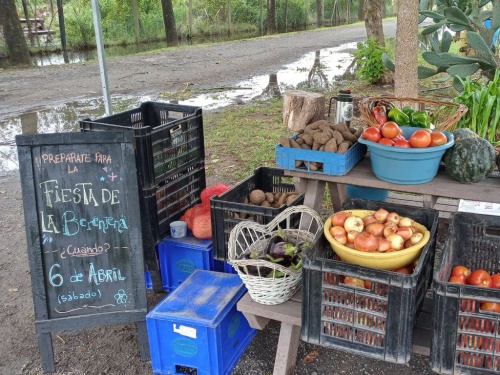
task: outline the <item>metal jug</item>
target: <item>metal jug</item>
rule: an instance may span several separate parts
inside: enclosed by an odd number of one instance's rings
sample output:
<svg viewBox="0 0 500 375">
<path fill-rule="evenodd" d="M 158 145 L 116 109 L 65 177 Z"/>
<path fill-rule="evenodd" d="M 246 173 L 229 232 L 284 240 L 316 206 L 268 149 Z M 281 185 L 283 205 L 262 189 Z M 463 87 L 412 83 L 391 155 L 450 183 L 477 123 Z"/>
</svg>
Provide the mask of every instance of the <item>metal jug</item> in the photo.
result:
<svg viewBox="0 0 500 375">
<path fill-rule="evenodd" d="M 329 111 L 329 115 L 331 110 L 332 100 L 336 99 L 335 123 L 345 122 L 349 126 L 353 116 L 353 97 L 350 89 L 340 90 L 338 96 L 330 98 Z"/>
</svg>

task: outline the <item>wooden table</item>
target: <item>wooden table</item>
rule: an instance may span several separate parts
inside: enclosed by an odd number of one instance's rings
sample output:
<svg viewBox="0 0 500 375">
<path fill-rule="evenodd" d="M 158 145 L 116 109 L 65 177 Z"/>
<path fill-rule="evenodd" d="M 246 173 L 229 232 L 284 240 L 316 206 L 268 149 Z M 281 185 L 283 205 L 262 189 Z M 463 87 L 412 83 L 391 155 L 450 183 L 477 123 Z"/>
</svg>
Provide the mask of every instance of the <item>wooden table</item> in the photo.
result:
<svg viewBox="0 0 500 375">
<path fill-rule="evenodd" d="M 304 204 L 321 213 L 326 183 L 328 185 L 334 210 L 341 210 L 342 203 L 347 199 L 346 184 L 383 189 L 421 195 L 423 199 L 423 206 L 427 208 L 434 208 L 438 197 L 472 200 L 478 200 L 486 202 L 500 203 L 500 175 L 497 171 L 484 181 L 468 184 L 461 183 L 455 180 L 441 166 L 434 180 L 424 184 L 401 185 L 383 181 L 375 177 L 372 171 L 369 157 L 365 156 L 346 176 L 332 176 L 294 171 L 285 171 L 285 175 L 296 177 L 301 192 L 305 192 Z"/>
<path fill-rule="evenodd" d="M 312 208 L 318 212 L 322 211 L 325 190 L 327 183 L 335 212 L 341 208 L 343 202 L 347 199 L 346 184 L 367 187 L 385 189 L 405 193 L 410 193 L 409 197 L 421 196 L 420 205 L 427 208 L 436 208 L 436 202 L 440 199 L 444 198 L 474 200 L 496 203 L 500 203 L 500 175 L 496 172 L 484 181 L 471 184 L 463 184 L 455 180 L 441 167 L 437 175 L 431 182 L 415 185 L 403 185 L 386 182 L 375 177 L 372 171 L 369 157 L 365 157 L 346 176 L 332 176 L 295 171 L 285 171 L 285 175 L 295 177 L 300 191 L 305 193 L 304 204 Z M 273 375 L 288 375 L 292 373 L 295 366 L 300 336 L 302 295 L 299 290 L 289 301 L 282 304 L 270 306 L 254 302 L 247 293 L 237 304 L 237 309 L 243 313 L 253 328 L 263 329 L 271 319 L 281 322 L 281 327 Z M 425 355 L 430 355 L 432 299 L 426 298 L 413 333 L 413 352 Z"/>
</svg>

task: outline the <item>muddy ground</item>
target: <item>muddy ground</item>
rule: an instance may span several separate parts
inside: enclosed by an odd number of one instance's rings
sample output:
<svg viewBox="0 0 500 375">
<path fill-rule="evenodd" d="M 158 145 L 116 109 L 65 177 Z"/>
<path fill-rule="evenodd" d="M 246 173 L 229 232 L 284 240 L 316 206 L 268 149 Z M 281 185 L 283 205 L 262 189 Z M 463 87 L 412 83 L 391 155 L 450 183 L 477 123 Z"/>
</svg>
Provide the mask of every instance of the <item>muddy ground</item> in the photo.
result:
<svg viewBox="0 0 500 375">
<path fill-rule="evenodd" d="M 110 90 L 113 95 L 139 95 L 182 90 L 188 86 L 207 88 L 231 85 L 255 75 L 277 72 L 283 65 L 296 60 L 306 53 L 320 49 L 365 39 L 364 25 L 316 31 L 310 31 L 258 39 L 203 46 L 185 47 L 173 50 L 111 59 L 107 63 Z M 35 331 L 30 275 L 26 246 L 22 200 L 18 171 L 0 172 L 0 287 L 4 292 L 0 294 L 0 374 L 14 374 L 33 375 L 42 373 Z M 127 324 L 82 330 L 57 332 L 52 335 L 57 374 L 103 374 L 130 375 L 151 373 L 151 363 L 140 359 L 135 325 Z M 98 63 L 94 62 L 27 69 L 0 70 L 0 118 L 14 115 L 43 106 L 48 106 L 79 99 L 100 96 L 102 92 Z M 296 374 L 387 374 L 414 375 L 431 374 L 427 357 L 414 355 L 408 364 L 396 365 L 300 342 Z M 271 374 L 280 326 L 272 322 L 265 330 L 259 332 L 238 363 L 233 373 L 239 375 L 256 374 Z M 148 291 L 148 308 L 153 307 L 165 294 Z M 385 24 L 386 36 L 395 35 L 395 20 Z M 206 185 L 216 182 L 212 175 Z M 315 358 L 308 363 L 306 358 Z"/>
</svg>

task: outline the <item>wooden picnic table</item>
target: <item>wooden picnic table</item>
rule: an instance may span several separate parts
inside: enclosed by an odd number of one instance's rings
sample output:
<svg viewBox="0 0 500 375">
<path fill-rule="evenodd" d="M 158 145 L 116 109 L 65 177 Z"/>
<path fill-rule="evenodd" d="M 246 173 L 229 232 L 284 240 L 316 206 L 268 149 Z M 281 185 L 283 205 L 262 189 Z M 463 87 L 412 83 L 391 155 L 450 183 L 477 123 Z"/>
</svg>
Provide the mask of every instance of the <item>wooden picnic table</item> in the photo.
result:
<svg viewBox="0 0 500 375">
<path fill-rule="evenodd" d="M 386 189 L 391 191 L 388 200 L 395 202 L 428 208 L 434 208 L 440 212 L 440 227 L 447 226 L 447 222 L 451 214 L 457 210 L 458 200 L 462 199 L 496 203 L 500 203 L 500 175 L 497 171 L 484 181 L 471 184 L 464 184 L 457 181 L 447 174 L 444 167 L 440 167 L 437 175 L 431 182 L 415 185 L 403 185 L 386 182 L 375 177 L 372 171 L 369 157 L 365 156 L 346 176 L 333 176 L 295 171 L 285 171 L 285 175 L 295 177 L 300 191 L 305 193 L 304 204 L 314 209 L 318 212 L 322 211 L 325 190 L 328 185 L 334 211 L 340 210 L 347 197 L 346 184 L 366 187 Z M 281 322 L 279 341 L 275 360 L 274 375 L 291 375 L 295 367 L 300 336 L 302 295 L 299 290 L 288 302 L 277 305 L 262 305 L 252 300 L 247 292 L 237 304 L 237 309 L 243 313 L 253 328 L 264 329 L 270 319 Z M 430 356 L 430 349 L 432 312 L 432 299 L 426 298 L 414 329 L 413 336 L 413 353 Z"/>
</svg>

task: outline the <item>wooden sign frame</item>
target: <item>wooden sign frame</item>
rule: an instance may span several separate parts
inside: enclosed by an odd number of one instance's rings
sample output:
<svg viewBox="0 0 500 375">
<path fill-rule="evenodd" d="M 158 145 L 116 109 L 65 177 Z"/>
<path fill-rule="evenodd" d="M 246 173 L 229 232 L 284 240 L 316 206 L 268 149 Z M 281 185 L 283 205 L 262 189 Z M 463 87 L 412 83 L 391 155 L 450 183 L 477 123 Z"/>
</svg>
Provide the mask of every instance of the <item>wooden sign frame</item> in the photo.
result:
<svg viewBox="0 0 500 375">
<path fill-rule="evenodd" d="M 90 132 L 86 133 L 41 134 L 16 136 L 19 159 L 27 243 L 35 316 L 35 325 L 43 372 L 55 372 L 54 355 L 51 333 L 56 331 L 82 329 L 105 325 L 136 323 L 142 360 L 150 359 L 146 323 L 147 304 L 145 287 L 139 192 L 132 132 Z"/>
</svg>

